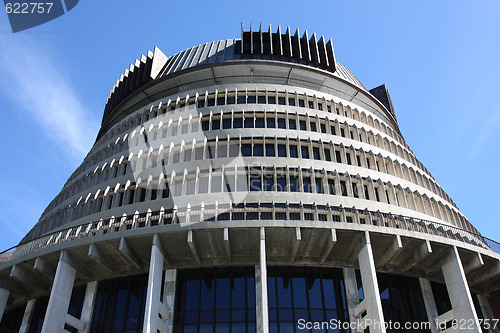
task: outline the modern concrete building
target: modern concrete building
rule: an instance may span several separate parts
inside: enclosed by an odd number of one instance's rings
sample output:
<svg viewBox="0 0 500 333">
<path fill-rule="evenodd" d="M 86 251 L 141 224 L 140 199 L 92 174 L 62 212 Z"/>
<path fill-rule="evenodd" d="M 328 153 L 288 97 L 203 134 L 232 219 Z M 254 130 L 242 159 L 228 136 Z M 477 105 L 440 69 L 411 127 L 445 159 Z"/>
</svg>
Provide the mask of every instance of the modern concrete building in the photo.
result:
<svg viewBox="0 0 500 333">
<path fill-rule="evenodd" d="M 453 321 L 470 332 L 495 332 L 495 293 L 500 287 L 500 256 L 494 243 L 482 237 L 418 159 L 402 137 L 388 90 L 384 85 L 368 90 L 349 70 L 337 62 L 331 40 L 288 30 L 266 31 L 241 31 L 241 37 L 196 46 L 169 57 L 156 48 L 130 66 L 114 85 L 106 103 L 102 124 L 94 146 L 24 239 L 0 263 L 0 332 L 204 332 L 360 332 L 369 327 L 369 332 L 455 332 Z M 429 321 L 428 327 L 416 325 Z"/>
</svg>

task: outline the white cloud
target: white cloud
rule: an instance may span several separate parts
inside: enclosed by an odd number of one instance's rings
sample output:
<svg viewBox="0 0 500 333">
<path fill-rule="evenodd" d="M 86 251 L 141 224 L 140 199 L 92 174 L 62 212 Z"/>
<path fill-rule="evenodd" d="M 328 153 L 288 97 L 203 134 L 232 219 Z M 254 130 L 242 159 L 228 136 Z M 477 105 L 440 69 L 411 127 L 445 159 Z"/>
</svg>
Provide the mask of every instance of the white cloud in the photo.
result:
<svg viewBox="0 0 500 333">
<path fill-rule="evenodd" d="M 0 87 L 10 99 L 18 103 L 20 110 L 28 112 L 30 117 L 36 120 L 50 139 L 57 143 L 58 148 L 66 150 L 70 158 L 80 162 L 91 146 L 99 125 L 98 121 L 79 99 L 71 83 L 71 79 L 57 63 L 57 60 L 47 47 L 39 43 L 43 38 L 33 39 L 34 35 L 24 34 L 12 34 L 0 33 Z M 66 50 L 65 54 L 71 54 Z"/>
</svg>

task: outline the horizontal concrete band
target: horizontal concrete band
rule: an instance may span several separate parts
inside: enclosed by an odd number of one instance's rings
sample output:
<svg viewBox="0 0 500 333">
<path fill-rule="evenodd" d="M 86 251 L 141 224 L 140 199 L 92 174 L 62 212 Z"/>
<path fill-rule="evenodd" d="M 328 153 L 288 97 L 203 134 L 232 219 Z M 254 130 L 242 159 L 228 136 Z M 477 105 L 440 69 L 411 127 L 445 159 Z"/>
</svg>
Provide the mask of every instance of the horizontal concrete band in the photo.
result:
<svg viewBox="0 0 500 333">
<path fill-rule="evenodd" d="M 206 266 L 254 265 L 259 262 L 260 231 L 263 227 L 266 239 L 267 264 L 272 265 L 312 265 L 332 267 L 357 267 L 357 255 L 363 243 L 363 239 L 368 231 L 373 252 L 376 271 L 422 277 L 437 281 L 443 281 L 441 269 L 446 254 L 453 248 L 458 248 L 470 287 L 479 293 L 488 293 L 499 287 L 499 255 L 487 249 L 443 237 L 407 230 L 343 222 L 286 221 L 221 221 L 187 224 L 160 225 L 144 228 L 102 233 L 89 237 L 63 242 L 2 264 L 0 272 L 1 287 L 10 291 L 13 304 L 46 294 L 55 273 L 61 250 L 64 250 L 76 271 L 76 285 L 95 280 L 102 280 L 120 276 L 147 272 L 153 238 L 155 234 L 163 245 L 166 268 L 184 268 Z"/>
</svg>

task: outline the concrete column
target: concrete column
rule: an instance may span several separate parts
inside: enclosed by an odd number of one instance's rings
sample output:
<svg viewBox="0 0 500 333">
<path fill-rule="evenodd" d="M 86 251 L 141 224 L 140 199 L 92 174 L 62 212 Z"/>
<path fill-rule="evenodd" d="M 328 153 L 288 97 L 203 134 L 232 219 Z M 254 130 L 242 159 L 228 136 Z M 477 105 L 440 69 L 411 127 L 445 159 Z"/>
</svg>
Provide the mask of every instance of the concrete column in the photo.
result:
<svg viewBox="0 0 500 333">
<path fill-rule="evenodd" d="M 166 320 L 166 324 L 167 328 L 166 333 L 172 333 L 173 331 L 174 314 L 176 283 L 177 269 L 165 269 L 164 291 L 163 300 L 164 298 L 164 303 L 168 312 L 168 315 Z"/>
<path fill-rule="evenodd" d="M 481 295 L 477 295 L 479 305 L 485 321 L 485 324 L 489 325 L 489 329 L 485 332 L 492 333 L 500 332 L 500 328 L 498 327 L 494 328 L 495 323 L 492 319 L 496 319 L 493 314 L 489 301 L 487 297 Z"/>
<path fill-rule="evenodd" d="M 7 304 L 8 299 L 10 294 L 10 291 L 6 290 L 7 289 L 0 288 L 0 321 L 1 321 L 5 308 Z"/>
<path fill-rule="evenodd" d="M 439 332 L 438 328 L 437 328 L 435 319 L 438 317 L 438 314 L 433 293 L 432 290 L 431 285 L 429 280 L 424 278 L 419 278 L 419 281 L 424 302 L 425 308 L 426 308 L 427 318 L 430 324 L 431 333 L 435 333 Z"/>
<path fill-rule="evenodd" d="M 81 333 L 87 333 L 89 332 L 94 308 L 95 300 L 97 293 L 98 281 L 92 281 L 87 284 L 86 289 L 82 311 L 80 319 L 84 325 L 84 329 L 78 332 Z"/>
<path fill-rule="evenodd" d="M 454 246 L 450 252 L 446 262 L 442 267 L 442 271 L 452 306 L 452 310 L 455 318 L 457 318 L 468 323 L 469 332 L 481 332 L 481 330 L 470 292 L 468 286 L 466 277 L 464 271 L 457 248 Z"/>
<path fill-rule="evenodd" d="M 348 309 L 349 319 L 351 323 L 352 330 L 350 331 L 353 333 L 357 333 L 357 328 L 355 324 L 358 319 L 356 315 L 356 308 L 359 303 L 358 285 L 356 279 L 355 269 L 351 268 L 343 268 L 344 285 L 345 285 L 347 305 Z"/>
<path fill-rule="evenodd" d="M 265 231 L 263 227 L 260 230 L 260 260 L 259 264 L 255 266 L 255 277 L 256 299 L 256 311 L 257 333 L 269 333 L 268 306 L 267 276 L 267 270 L 265 242 Z"/>
<path fill-rule="evenodd" d="M 160 299 L 162 280 L 164 256 L 161 247 L 160 241 L 158 235 L 154 235 L 153 246 L 152 244 L 148 281 L 147 295 L 145 309 L 145 313 L 143 327 L 143 333 L 157 333 L 158 328 L 162 328 L 161 332 L 165 332 L 164 323 L 159 317 L 161 304 Z"/>
<path fill-rule="evenodd" d="M 36 301 L 37 300 L 33 299 L 29 301 L 28 300 L 25 310 L 22 320 L 21 326 L 19 332 L 20 333 L 28 333 L 29 326 L 33 313 L 36 303 Z"/>
<path fill-rule="evenodd" d="M 371 323 L 370 328 L 370 333 L 385 333 L 384 320 L 383 312 L 376 273 L 375 266 L 371 244 L 368 232 L 365 232 L 364 239 L 364 243 L 358 255 L 358 259 L 363 287 L 363 291 L 365 299 L 363 301 L 366 312 L 365 323 Z"/>
<path fill-rule="evenodd" d="M 57 266 L 56 273 L 54 279 L 44 320 L 41 333 L 51 333 L 63 331 L 66 321 L 69 304 L 76 274 L 76 270 L 63 260 L 64 251 L 61 252 L 61 257 Z"/>
</svg>

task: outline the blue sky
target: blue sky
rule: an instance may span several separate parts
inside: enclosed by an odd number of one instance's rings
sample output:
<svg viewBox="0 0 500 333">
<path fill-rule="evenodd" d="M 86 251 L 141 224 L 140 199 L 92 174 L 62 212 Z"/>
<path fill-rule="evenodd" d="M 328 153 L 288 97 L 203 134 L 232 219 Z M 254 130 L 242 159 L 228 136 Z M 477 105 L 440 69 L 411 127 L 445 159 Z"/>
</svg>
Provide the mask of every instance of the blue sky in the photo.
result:
<svg viewBox="0 0 500 333">
<path fill-rule="evenodd" d="M 390 90 L 403 136 L 416 154 L 473 224 L 486 236 L 500 241 L 499 196 L 500 180 L 498 176 L 500 158 L 498 153 L 500 116 L 500 26 L 498 1 L 306 1 L 266 2 L 178 1 L 86 0 L 58 19 L 24 32 L 12 34 L 5 12 L 0 12 L 0 113 L 2 117 L 0 135 L 0 175 L 4 176 L 0 189 L 0 250 L 15 245 L 32 226 L 89 150 L 97 133 L 107 95 L 115 81 L 134 60 L 156 45 L 168 56 L 195 45 L 215 40 L 239 37 L 241 21 L 248 28 L 250 23 L 286 27 L 332 38 L 338 60 L 353 72 L 369 89 L 384 83 Z"/>
</svg>

